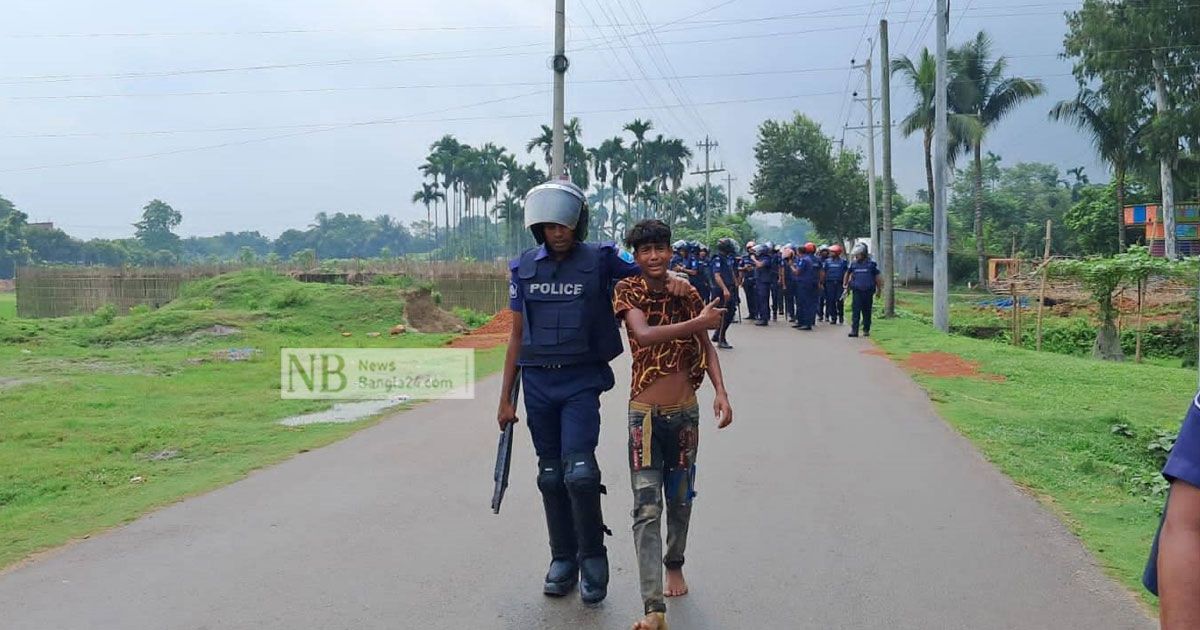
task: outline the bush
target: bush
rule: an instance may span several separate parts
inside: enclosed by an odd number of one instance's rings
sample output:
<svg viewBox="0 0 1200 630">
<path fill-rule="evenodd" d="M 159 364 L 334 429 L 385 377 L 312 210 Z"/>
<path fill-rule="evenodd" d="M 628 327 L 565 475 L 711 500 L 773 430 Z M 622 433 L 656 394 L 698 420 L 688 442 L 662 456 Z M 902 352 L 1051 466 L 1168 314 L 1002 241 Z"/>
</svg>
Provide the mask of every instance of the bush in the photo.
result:
<svg viewBox="0 0 1200 630">
<path fill-rule="evenodd" d="M 270 304 L 271 308 L 280 310 L 290 308 L 295 308 L 303 306 L 310 302 L 309 296 L 303 291 L 301 287 L 289 287 L 271 298 Z"/>
<path fill-rule="evenodd" d="M 130 308 L 129 313 L 130 316 L 138 316 L 145 315 L 151 312 L 152 308 L 148 305 L 144 304 L 139 304 Z"/>
<path fill-rule="evenodd" d="M 92 316 L 87 319 L 86 325 L 93 328 L 107 325 L 113 322 L 116 317 L 116 307 L 111 304 L 105 304 L 97 309 Z"/>
<path fill-rule="evenodd" d="M 468 328 L 473 329 L 477 328 L 488 322 L 491 318 L 490 316 L 472 309 L 463 307 L 455 307 L 453 311 L 455 315 L 462 319 Z"/>
<path fill-rule="evenodd" d="M 951 251 L 948 257 L 950 282 L 955 284 L 969 281 L 974 282 L 978 280 L 977 276 L 978 272 L 978 263 L 975 255 L 962 252 Z"/>
</svg>

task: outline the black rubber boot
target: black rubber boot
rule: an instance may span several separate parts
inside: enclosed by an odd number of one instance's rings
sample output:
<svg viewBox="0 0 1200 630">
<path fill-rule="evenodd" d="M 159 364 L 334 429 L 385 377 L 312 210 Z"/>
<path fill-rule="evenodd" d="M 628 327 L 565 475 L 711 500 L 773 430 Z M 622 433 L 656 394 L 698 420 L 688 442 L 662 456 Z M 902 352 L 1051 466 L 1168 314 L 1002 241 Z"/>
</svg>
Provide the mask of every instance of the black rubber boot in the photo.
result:
<svg viewBox="0 0 1200 630">
<path fill-rule="evenodd" d="M 556 459 L 540 459 L 539 464 L 539 472 L 537 483 L 542 495 L 552 558 L 545 580 L 543 592 L 548 596 L 559 597 L 567 595 L 574 587 L 578 580 L 577 545 L 570 498 L 563 480 L 562 462 Z"/>
<path fill-rule="evenodd" d="M 578 551 L 580 574 L 579 590 L 582 601 L 586 604 L 597 604 L 606 598 L 609 575 L 607 553 L 604 543 L 604 536 L 611 533 L 603 523 L 600 497 L 605 491 L 594 455 L 588 454 L 567 455 L 563 463 L 565 484 L 570 497 Z"/>
</svg>

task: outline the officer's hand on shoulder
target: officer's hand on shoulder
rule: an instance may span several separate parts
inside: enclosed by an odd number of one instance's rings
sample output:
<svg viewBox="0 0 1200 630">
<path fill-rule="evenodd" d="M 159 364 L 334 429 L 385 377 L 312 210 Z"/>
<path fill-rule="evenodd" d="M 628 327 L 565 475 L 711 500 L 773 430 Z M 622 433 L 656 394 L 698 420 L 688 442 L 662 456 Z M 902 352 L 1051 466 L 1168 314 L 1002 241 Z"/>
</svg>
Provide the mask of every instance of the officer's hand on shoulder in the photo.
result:
<svg viewBox="0 0 1200 630">
<path fill-rule="evenodd" d="M 667 274 L 666 290 L 669 295 L 676 297 L 687 297 L 690 293 L 692 289 L 691 284 L 688 280 L 686 275 L 675 272 Z"/>
</svg>

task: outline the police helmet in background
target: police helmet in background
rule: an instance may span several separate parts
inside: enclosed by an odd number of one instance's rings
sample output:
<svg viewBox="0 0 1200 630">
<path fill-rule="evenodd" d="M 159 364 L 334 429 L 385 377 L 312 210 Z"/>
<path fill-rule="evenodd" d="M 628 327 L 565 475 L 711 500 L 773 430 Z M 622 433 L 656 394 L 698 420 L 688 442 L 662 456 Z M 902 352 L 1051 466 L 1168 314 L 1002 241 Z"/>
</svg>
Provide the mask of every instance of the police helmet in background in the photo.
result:
<svg viewBox="0 0 1200 630">
<path fill-rule="evenodd" d="M 674 251 L 685 250 L 687 246 L 687 242 L 681 239 L 676 241 L 672 245 L 672 250 Z"/>
<path fill-rule="evenodd" d="M 843 253 L 844 250 L 841 244 L 835 244 L 830 247 L 831 253 L 835 255 L 839 255 Z"/>
<path fill-rule="evenodd" d="M 816 252 L 816 246 L 811 242 L 806 242 L 803 246 L 803 251 L 810 254 Z"/>
<path fill-rule="evenodd" d="M 771 252 L 771 248 L 768 243 L 764 243 L 755 245 L 753 249 L 753 253 L 758 256 L 765 256 Z"/>
<path fill-rule="evenodd" d="M 763 244 L 766 246 L 769 251 L 776 251 L 776 245 L 772 242 L 774 241 L 767 241 L 767 242 Z"/>
<path fill-rule="evenodd" d="M 687 241 L 687 249 L 689 253 L 694 254 L 698 254 L 701 248 L 700 244 L 696 241 Z"/>
<path fill-rule="evenodd" d="M 575 241 L 585 241 L 587 237 L 588 221 L 588 210 L 585 195 L 581 189 L 568 180 L 557 180 L 543 183 L 531 189 L 525 198 L 524 209 L 525 227 L 531 230 L 535 240 L 540 246 L 545 240 L 543 224 L 549 223 L 561 225 L 574 229 Z"/>
<path fill-rule="evenodd" d="M 717 245 L 717 250 L 718 252 L 726 255 L 735 253 L 736 249 L 736 246 L 733 239 L 726 237 L 718 240 Z"/>
<path fill-rule="evenodd" d="M 707 245 L 703 243 L 699 243 L 699 251 L 702 252 L 708 252 L 710 251 Z"/>
<path fill-rule="evenodd" d="M 830 250 L 830 246 L 826 244 L 821 244 L 821 245 L 817 247 L 818 254 L 820 252 L 826 252 Z"/>
<path fill-rule="evenodd" d="M 794 255 L 794 249 L 789 244 L 785 244 L 781 250 L 781 254 L 783 258 L 787 259 L 791 259 Z"/>
<path fill-rule="evenodd" d="M 866 243 L 861 242 L 854 245 L 851 252 L 852 256 L 857 256 L 861 255 L 865 256 L 869 254 L 868 247 Z"/>
</svg>

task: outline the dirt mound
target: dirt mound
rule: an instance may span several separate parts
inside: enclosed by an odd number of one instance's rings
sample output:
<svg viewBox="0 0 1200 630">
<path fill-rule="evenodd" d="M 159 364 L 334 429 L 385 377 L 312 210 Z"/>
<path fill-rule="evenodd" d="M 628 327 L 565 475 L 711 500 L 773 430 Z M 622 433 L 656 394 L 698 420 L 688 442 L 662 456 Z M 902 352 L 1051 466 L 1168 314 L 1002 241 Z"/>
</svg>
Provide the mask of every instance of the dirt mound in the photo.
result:
<svg viewBox="0 0 1200 630">
<path fill-rule="evenodd" d="M 503 309 L 494 316 L 484 325 L 470 332 L 470 334 L 475 335 L 509 334 L 514 318 L 514 312 L 508 309 Z"/>
<path fill-rule="evenodd" d="M 912 353 L 904 360 L 904 366 L 913 371 L 932 376 L 944 378 L 962 377 L 975 378 L 1000 382 L 1006 380 L 1000 375 L 979 373 L 979 366 L 977 362 L 968 361 L 952 353 L 940 352 L 930 352 L 928 353 Z"/>
<path fill-rule="evenodd" d="M 430 289 L 426 288 L 419 288 L 404 292 L 405 304 L 405 314 L 410 332 L 433 333 L 440 333 L 463 332 L 467 330 L 461 318 L 440 308 L 434 301 Z"/>
<path fill-rule="evenodd" d="M 505 345 L 508 341 L 514 316 L 511 310 L 503 309 L 484 325 L 456 339 L 451 343 L 451 347 L 458 348 L 468 348 L 485 349 Z"/>
</svg>

